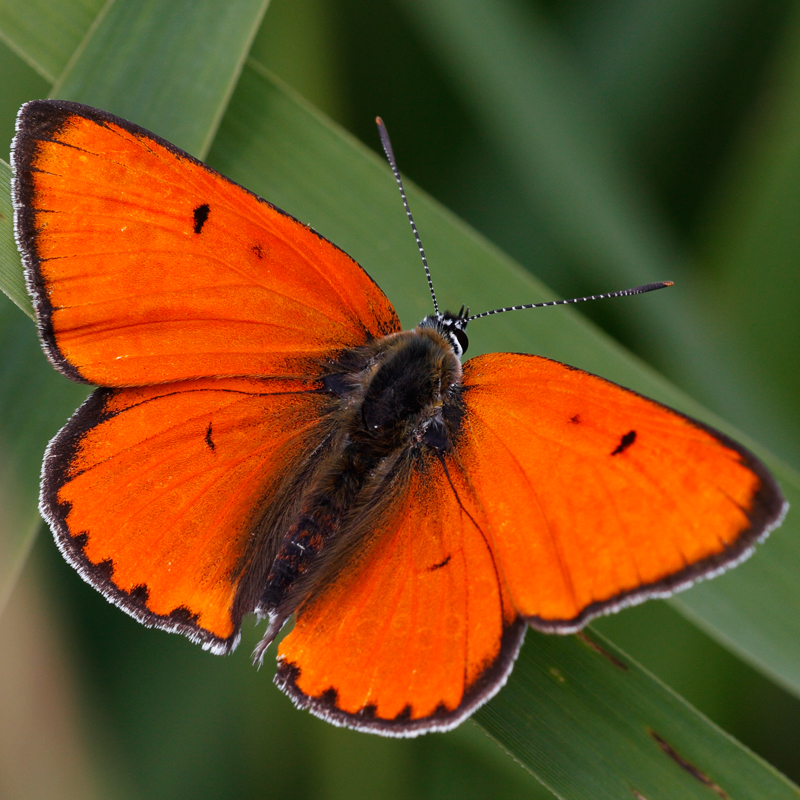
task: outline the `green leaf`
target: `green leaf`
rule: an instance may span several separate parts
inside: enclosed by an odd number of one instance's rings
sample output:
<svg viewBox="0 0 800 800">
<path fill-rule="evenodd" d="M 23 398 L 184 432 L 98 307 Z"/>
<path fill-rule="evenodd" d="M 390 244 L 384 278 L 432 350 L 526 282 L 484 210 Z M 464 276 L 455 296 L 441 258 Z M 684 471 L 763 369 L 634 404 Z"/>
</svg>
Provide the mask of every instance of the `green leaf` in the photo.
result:
<svg viewBox="0 0 800 800">
<path fill-rule="evenodd" d="M 329 0 L 271 0 L 268 16 L 255 37 L 249 56 L 279 75 L 295 90 L 318 109 L 336 120 L 341 120 L 346 105 L 341 89 L 341 69 L 337 57 L 337 31 L 335 10 Z"/>
<path fill-rule="evenodd" d="M 82 102 L 137 122 L 200 158 L 206 153 L 267 6 L 269 0 L 217 0 L 200 3 L 189 0 L 176 0 L 166 3 L 156 0 L 119 0 L 109 8 L 53 87 L 53 96 Z"/>
<path fill-rule="evenodd" d="M 800 791 L 786 779 L 717 728 L 593 630 L 581 638 L 549 636 L 531 631 L 507 686 L 489 705 L 478 711 L 476 717 L 490 735 L 536 774 L 558 797 L 606 800 L 634 797 L 656 800 L 727 798 L 799 798 Z"/>
<path fill-rule="evenodd" d="M 1 0 L 0 5 L 0 38 L 36 71 L 47 83 L 52 84 L 64 69 L 91 27 L 102 15 L 105 9 L 113 4 L 115 0 Z"/>
</svg>

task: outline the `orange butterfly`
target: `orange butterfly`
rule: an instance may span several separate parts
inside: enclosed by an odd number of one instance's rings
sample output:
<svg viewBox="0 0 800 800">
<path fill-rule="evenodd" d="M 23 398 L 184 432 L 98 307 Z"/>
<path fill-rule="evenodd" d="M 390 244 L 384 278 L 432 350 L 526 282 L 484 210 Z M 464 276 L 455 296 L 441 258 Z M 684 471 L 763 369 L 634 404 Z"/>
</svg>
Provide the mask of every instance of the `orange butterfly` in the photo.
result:
<svg viewBox="0 0 800 800">
<path fill-rule="evenodd" d="M 518 354 L 483 355 L 461 364 L 469 316 L 436 313 L 404 332 L 390 302 L 360 266 L 319 234 L 156 136 L 110 114 L 63 101 L 34 101 L 21 108 L 13 147 L 15 228 L 45 352 L 63 375 L 98 387 L 50 444 L 43 465 L 41 508 L 65 557 L 90 584 L 145 625 L 182 633 L 217 654 L 236 647 L 245 613 L 270 619 L 258 659 L 292 613 L 295 627 L 279 646 L 276 682 L 299 706 L 335 723 L 390 736 L 451 729 L 496 692 L 508 676 L 528 625 L 548 632 L 573 633 L 593 617 L 654 596 L 663 596 L 740 561 L 783 516 L 785 501 L 765 466 L 743 447 L 699 422 L 593 375 L 544 358 Z"/>
</svg>

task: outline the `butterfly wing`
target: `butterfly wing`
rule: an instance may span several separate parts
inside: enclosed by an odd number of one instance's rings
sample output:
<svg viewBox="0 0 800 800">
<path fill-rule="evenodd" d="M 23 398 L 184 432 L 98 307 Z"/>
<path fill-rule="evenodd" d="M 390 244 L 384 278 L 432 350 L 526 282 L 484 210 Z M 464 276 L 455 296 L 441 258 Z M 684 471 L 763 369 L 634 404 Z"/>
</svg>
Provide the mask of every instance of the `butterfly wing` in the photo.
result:
<svg viewBox="0 0 800 800">
<path fill-rule="evenodd" d="M 96 390 L 50 444 L 44 463 L 41 509 L 52 528 L 61 551 L 89 583 L 144 624 L 182 633 L 218 654 L 236 647 L 242 616 L 255 608 L 273 554 L 267 534 L 283 514 L 292 514 L 292 491 L 314 465 L 313 454 L 325 439 L 329 398 L 311 385 L 255 379 L 203 379 L 149 387 Z"/>
<path fill-rule="evenodd" d="M 755 542 L 780 522 L 786 506 L 777 484 L 762 463 L 742 446 L 706 426 L 660 404 L 590 374 L 544 358 L 512 354 L 493 354 L 472 359 L 464 365 L 465 423 L 457 452 L 468 480 L 490 524 L 489 533 L 516 609 L 535 627 L 545 631 L 572 632 L 598 614 L 686 587 L 694 580 L 720 571 L 748 557 Z"/>
<path fill-rule="evenodd" d="M 380 504 L 370 534 L 359 538 L 357 550 L 332 581 L 328 581 L 297 611 L 294 629 L 279 645 L 277 683 L 298 705 L 335 724 L 396 736 L 412 736 L 430 730 L 446 730 L 455 726 L 503 685 L 521 644 L 526 625 L 518 617 L 482 524 L 459 499 L 458 492 L 468 492 L 464 486 L 454 486 L 444 462 L 433 456 L 416 462 L 390 487 L 391 500 Z"/>
<path fill-rule="evenodd" d="M 317 373 L 318 358 L 400 329 L 396 314 L 383 293 L 356 262 L 317 233 L 165 141 L 131 123 L 88 107 L 61 101 L 34 101 L 21 108 L 13 147 L 15 227 L 44 347 L 54 365 L 72 379 L 107 386 L 135 386 L 211 376 L 300 376 Z"/>
</svg>

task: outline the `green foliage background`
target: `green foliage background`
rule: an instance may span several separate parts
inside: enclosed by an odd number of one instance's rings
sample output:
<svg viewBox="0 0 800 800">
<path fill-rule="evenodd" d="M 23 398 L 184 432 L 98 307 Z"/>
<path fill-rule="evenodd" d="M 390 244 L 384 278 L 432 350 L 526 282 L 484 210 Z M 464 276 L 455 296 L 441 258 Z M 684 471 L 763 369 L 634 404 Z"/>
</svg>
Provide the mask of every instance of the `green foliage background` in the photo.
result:
<svg viewBox="0 0 800 800">
<path fill-rule="evenodd" d="M 566 309 L 494 319 L 470 332 L 474 350 L 530 350 L 599 372 L 749 438 L 800 508 L 799 324 L 800 4 L 791 0 L 594 0 L 271 0 L 214 0 L 0 0 L 0 141 L 10 142 L 16 110 L 22 101 L 50 95 L 89 102 L 154 129 L 320 230 L 355 256 L 387 291 L 408 325 L 427 313 L 429 303 L 413 243 L 388 169 L 357 138 L 376 151 L 375 114 L 388 123 L 403 172 L 422 188 L 409 192 L 444 304 L 480 307 L 593 293 L 657 279 L 676 280 L 670 292 L 586 308 L 595 325 Z M 614 661 L 579 639 L 530 635 L 509 686 L 470 723 L 447 735 L 393 742 L 336 729 L 296 710 L 246 658 L 258 632 L 248 628 L 242 648 L 229 659 L 212 658 L 180 638 L 146 630 L 102 600 L 64 564 L 35 515 L 36 477 L 42 449 L 84 395 L 46 367 L 29 320 L 9 299 L 0 302 L 0 797 L 442 797 L 685 798 L 800 797 L 796 788 L 665 687 L 654 675 L 785 775 L 800 781 L 800 525 L 790 517 L 748 564 L 669 603 L 653 602 L 598 622 L 588 634 Z M 0 204 L 0 284 L 20 305 L 19 264 L 10 242 L 8 202 Z M 665 753 L 653 731 L 700 772 L 693 775 Z M 660 371 L 672 385 L 613 343 L 608 333 Z M 482 727 L 514 755 L 523 769 L 483 734 Z"/>
</svg>

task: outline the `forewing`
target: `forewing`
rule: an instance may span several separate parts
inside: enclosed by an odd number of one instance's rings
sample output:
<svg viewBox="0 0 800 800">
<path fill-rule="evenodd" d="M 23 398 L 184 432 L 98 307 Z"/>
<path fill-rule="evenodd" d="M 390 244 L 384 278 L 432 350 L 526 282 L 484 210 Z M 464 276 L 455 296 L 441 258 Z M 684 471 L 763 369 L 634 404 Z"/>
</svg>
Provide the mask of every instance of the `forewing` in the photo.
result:
<svg viewBox="0 0 800 800">
<path fill-rule="evenodd" d="M 165 141 L 131 123 L 88 107 L 62 101 L 34 101 L 21 108 L 13 147 L 15 227 L 45 349 L 54 365 L 72 379 L 108 386 L 134 386 L 210 376 L 298 376 L 316 374 L 315 362 L 322 356 L 400 329 L 396 314 L 384 294 L 356 262 L 317 233 Z"/>
<path fill-rule="evenodd" d="M 96 390 L 51 443 L 44 462 L 41 511 L 53 528 L 59 548 L 85 579 L 116 604 L 147 625 L 183 633 L 215 652 L 227 652 L 237 644 L 242 615 L 253 610 L 270 562 L 262 512 L 279 508 L 324 442 L 330 399 L 308 384 L 250 379 L 204 379 L 154 387 Z"/>
<path fill-rule="evenodd" d="M 786 506 L 779 489 L 766 468 L 751 453 L 722 434 L 667 407 L 590 374 L 541 357 L 495 353 L 470 360 L 463 369 L 465 417 L 457 452 L 489 523 L 489 532 L 516 609 L 534 626 L 545 631 L 572 632 L 597 614 L 688 586 L 694 580 L 731 566 L 749 555 L 755 542 L 780 522 Z"/>
<path fill-rule="evenodd" d="M 299 706 L 332 723 L 387 735 L 404 736 L 454 727 L 503 685 L 523 638 L 525 625 L 516 615 L 487 537 L 458 496 L 467 488 L 452 481 L 443 462 L 435 457 L 417 462 L 405 477 L 394 481 L 391 500 L 380 502 L 380 514 L 369 535 L 362 537 L 350 563 L 298 610 L 293 631 L 280 643 L 277 683 Z"/>
</svg>

